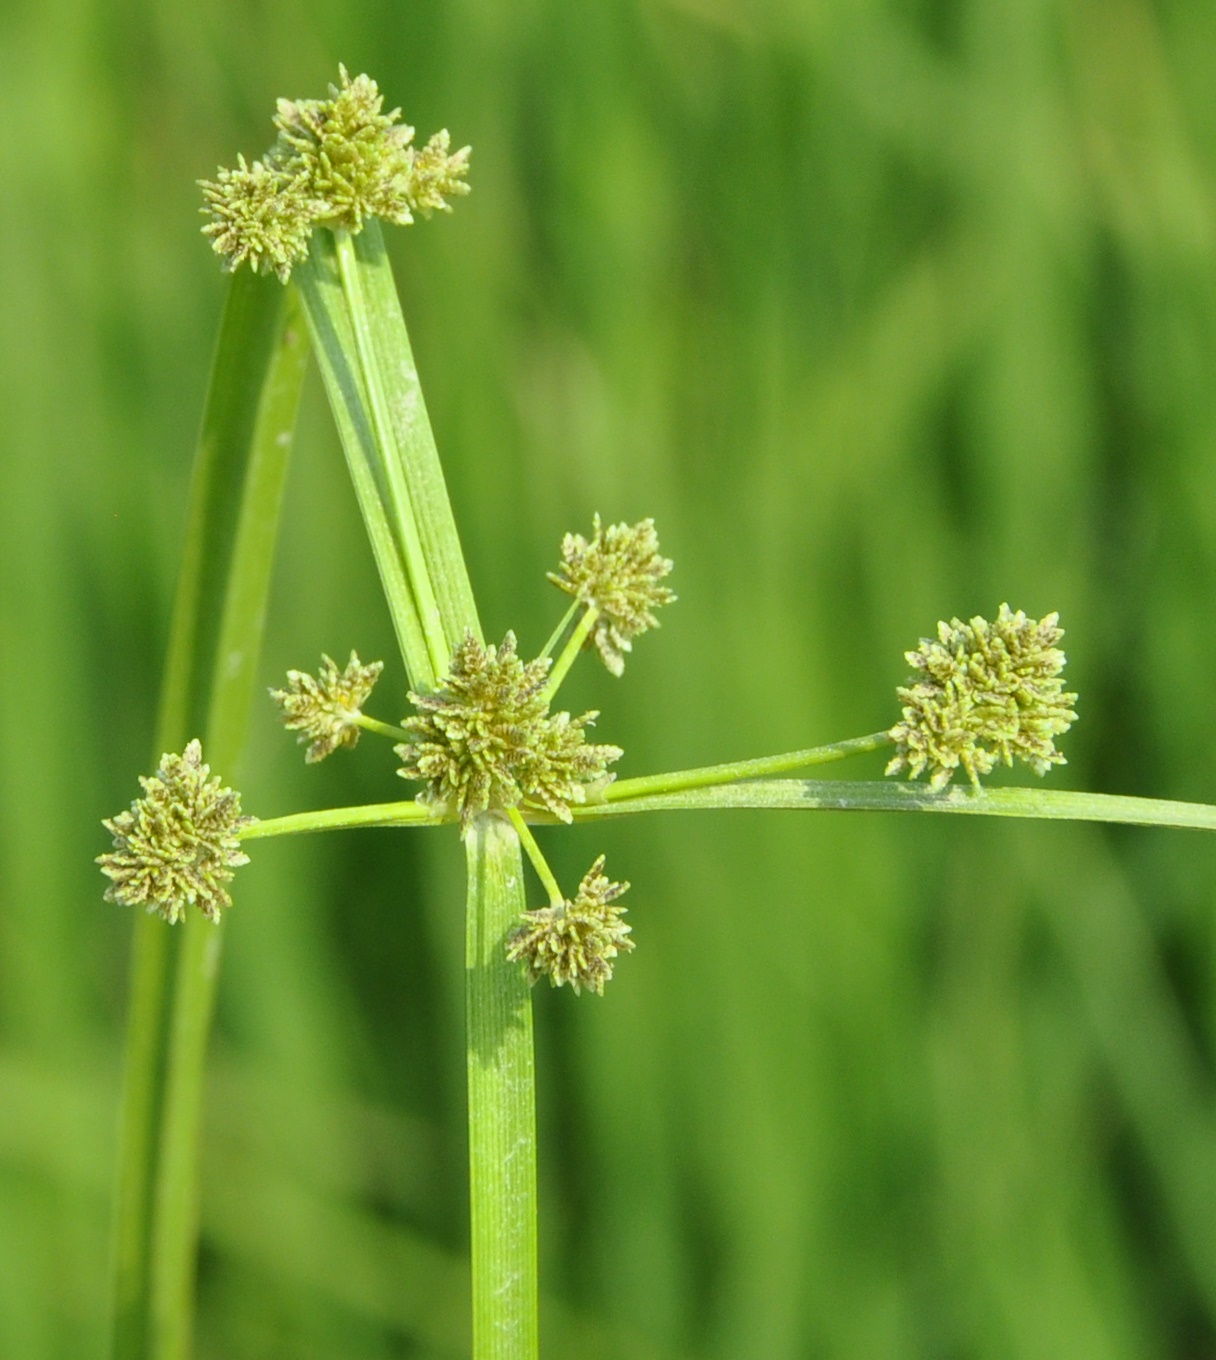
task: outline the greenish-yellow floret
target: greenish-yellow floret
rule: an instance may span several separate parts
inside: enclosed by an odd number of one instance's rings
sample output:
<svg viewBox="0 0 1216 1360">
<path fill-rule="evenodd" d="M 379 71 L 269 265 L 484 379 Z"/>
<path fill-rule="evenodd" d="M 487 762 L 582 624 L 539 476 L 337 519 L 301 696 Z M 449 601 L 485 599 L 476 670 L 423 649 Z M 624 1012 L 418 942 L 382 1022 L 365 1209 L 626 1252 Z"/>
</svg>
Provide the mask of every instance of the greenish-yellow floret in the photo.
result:
<svg viewBox="0 0 1216 1360">
<path fill-rule="evenodd" d="M 1066 655 L 1055 644 L 1063 637 L 1056 612 L 1036 621 L 1002 603 L 994 624 L 978 616 L 966 623 L 956 618 L 938 625 L 938 639 L 925 639 L 905 657 L 918 673 L 911 684 L 896 691 L 903 704 L 903 718 L 890 732 L 898 750 L 886 769 L 889 775 L 907 771 L 910 779 L 930 771 L 930 788 L 943 789 L 961 765 L 974 786 L 1000 762 L 1009 767 L 1017 757 L 1040 775 L 1066 760 L 1053 743 L 1075 720 L 1076 693 L 1064 692 L 1062 673 Z"/>
<path fill-rule="evenodd" d="M 172 923 L 182 919 L 188 906 L 195 906 L 209 919 L 216 922 L 232 902 L 226 888 L 236 868 L 249 861 L 240 848 L 239 831 L 257 819 L 241 816 L 239 794 L 224 786 L 203 762 L 200 742 L 194 739 L 181 755 L 164 754 L 155 775 L 139 779 L 145 795 L 131 804 L 131 808 L 102 823 L 114 838 L 114 850 L 96 859 L 112 882 L 105 894 L 107 900 L 145 908 Z"/>
<path fill-rule="evenodd" d="M 428 217 L 432 211 L 451 211 L 450 198 L 467 194 L 469 189 L 466 179 L 471 148 L 466 146 L 454 152 L 450 152 L 450 134 L 444 129 L 432 135 L 425 146 L 416 151 L 408 182 L 407 195 L 409 207 Z"/>
<path fill-rule="evenodd" d="M 274 122 L 279 136 L 264 158 L 247 165 L 242 157 L 236 170 L 221 170 L 214 182 L 201 181 L 210 222 L 203 229 L 230 270 L 247 261 L 260 270 L 272 269 L 285 281 L 293 264 L 305 258 L 313 227 L 322 226 L 358 233 L 369 216 L 401 225 L 412 223 L 414 214 L 450 209 L 450 199 L 468 192 L 469 146 L 452 152 L 447 130 L 434 134 L 423 148 L 413 145 L 414 128 L 400 122 L 400 109 L 383 112 L 383 98 L 375 81 L 363 73 L 353 78 L 340 66 L 340 81 L 323 100 L 279 100 Z"/>
<path fill-rule="evenodd" d="M 353 650 L 346 668 L 340 671 L 331 658 L 324 654 L 318 677 L 294 669 L 287 673 L 288 689 L 269 691 L 279 708 L 286 728 L 299 733 L 299 742 L 310 743 L 304 759 L 309 763 L 319 762 L 341 747 L 354 747 L 359 739 L 361 710 L 383 669 L 383 661 L 364 665 Z"/>
<path fill-rule="evenodd" d="M 248 165 L 242 155 L 235 169 L 220 169 L 215 181 L 200 181 L 210 221 L 202 228 L 230 272 L 246 262 L 258 273 L 274 272 L 285 283 L 293 265 L 307 256 L 309 238 L 322 204 L 310 195 L 307 172 L 269 166 L 259 159 Z"/>
<path fill-rule="evenodd" d="M 561 543 L 562 572 L 548 574 L 548 579 L 586 606 L 599 610 L 592 637 L 606 668 L 617 677 L 623 673 L 626 653 L 632 651 L 632 638 L 659 624 L 653 610 L 678 598 L 662 582 L 674 566 L 671 560 L 661 556 L 652 518 L 631 526 L 624 523 L 603 527 L 598 513 L 594 518 L 592 539 L 568 532 Z"/>
<path fill-rule="evenodd" d="M 599 715 L 592 711 L 575 718 L 565 712 L 551 714 L 543 691 L 551 662 L 545 657 L 524 664 L 517 655 L 514 633 L 508 633 L 500 647 L 484 646 L 469 632 L 454 654 L 451 670 L 433 694 L 409 694 L 418 713 L 402 723 L 412 736 L 410 742 L 395 747 L 404 764 L 399 772 L 405 778 L 426 781 L 423 801 L 461 819 L 464 826 L 478 812 L 522 806 L 545 810 L 564 822 L 572 821 L 570 806 L 585 802 L 588 788 L 611 782 L 607 767 L 623 754 L 619 747 L 588 743 L 584 731 Z"/>
<path fill-rule="evenodd" d="M 553 987 L 570 984 L 577 995 L 583 986 L 600 995 L 613 974 L 613 961 L 619 954 L 632 951 L 631 928 L 622 918 L 626 909 L 616 904 L 630 884 L 610 882 L 602 872 L 606 858 L 601 854 L 584 877 L 574 900 L 523 913 L 520 925 L 507 942 L 508 959 L 524 963 L 531 983 L 546 975 Z"/>
</svg>

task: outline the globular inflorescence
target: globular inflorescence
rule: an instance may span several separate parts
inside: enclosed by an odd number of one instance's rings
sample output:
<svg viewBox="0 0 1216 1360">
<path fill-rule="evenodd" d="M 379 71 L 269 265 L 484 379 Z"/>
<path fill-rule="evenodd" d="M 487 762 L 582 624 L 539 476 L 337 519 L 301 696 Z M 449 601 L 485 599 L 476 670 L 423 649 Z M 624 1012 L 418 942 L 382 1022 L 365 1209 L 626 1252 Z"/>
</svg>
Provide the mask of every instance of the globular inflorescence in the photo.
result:
<svg viewBox="0 0 1216 1360">
<path fill-rule="evenodd" d="M 585 732 L 599 714 L 591 711 L 575 718 L 564 712 L 551 714 L 544 691 L 550 663 L 546 657 L 525 663 L 517 656 L 515 635 L 508 633 L 501 646 L 484 646 L 469 632 L 455 654 L 450 671 L 433 694 L 409 694 L 418 714 L 403 721 L 412 740 L 395 748 L 403 761 L 401 776 L 427 782 L 423 798 L 432 805 L 458 815 L 464 825 L 479 811 L 527 806 L 545 810 L 564 822 L 571 821 L 570 806 L 584 802 L 589 786 L 606 784 L 611 778 L 606 767 L 622 755 L 619 747 L 588 743 Z"/>
<path fill-rule="evenodd" d="M 546 975 L 553 987 L 569 983 L 577 994 L 583 986 L 600 995 L 612 975 L 614 958 L 635 948 L 629 937 L 631 927 L 622 920 L 625 909 L 616 902 L 629 888 L 628 882 L 611 882 L 603 873 L 605 858 L 601 854 L 584 877 L 574 899 L 522 914 L 521 924 L 507 942 L 508 959 L 524 963 L 531 983 Z"/>
<path fill-rule="evenodd" d="M 652 518 L 631 526 L 624 523 L 603 527 L 597 513 L 590 541 L 580 534 L 566 534 L 561 544 L 562 572 L 549 574 L 548 579 L 586 606 L 599 611 L 592 636 L 607 669 L 617 677 L 623 673 L 626 653 L 632 650 L 632 638 L 659 624 L 652 611 L 677 599 L 673 592 L 661 583 L 673 567 L 672 561 L 661 556 Z"/>
<path fill-rule="evenodd" d="M 105 895 L 107 900 L 146 908 L 172 923 L 183 919 L 186 907 L 193 905 L 214 922 L 232 902 L 226 889 L 235 869 L 249 861 L 240 848 L 239 831 L 257 819 L 241 816 L 239 794 L 224 785 L 203 762 L 200 742 L 194 739 L 181 755 L 164 754 L 155 776 L 139 778 L 145 795 L 131 804 L 131 808 L 102 823 L 113 836 L 115 849 L 96 860 L 112 882 Z"/>
<path fill-rule="evenodd" d="M 295 670 L 287 671 L 287 690 L 270 690 L 270 695 L 279 706 L 285 727 L 300 734 L 298 741 L 310 743 L 304 759 L 309 763 L 319 762 L 340 747 L 353 747 L 359 739 L 361 710 L 383 669 L 383 661 L 363 665 L 353 650 L 346 668 L 340 670 L 332 659 L 323 654 L 319 676 Z"/>
<path fill-rule="evenodd" d="M 890 732 L 898 750 L 885 771 L 892 775 L 906 770 L 912 779 L 929 770 L 931 789 L 943 789 L 961 765 L 974 786 L 1000 762 L 1009 767 L 1017 757 L 1041 775 L 1066 760 L 1053 743 L 1075 720 L 1076 694 L 1063 691 L 1064 653 L 1056 645 L 1063 635 L 1055 613 L 1036 621 L 1002 603 L 995 623 L 976 616 L 966 624 L 957 618 L 939 623 L 937 639 L 924 639 L 906 658 L 918 673 L 913 682 L 897 691 L 903 705 L 903 718 Z"/>
<path fill-rule="evenodd" d="M 319 225 L 359 232 L 368 216 L 403 225 L 414 221 L 414 214 L 450 210 L 450 198 L 467 193 L 468 146 L 452 152 L 447 130 L 434 134 L 424 147 L 414 146 L 414 128 L 400 122 L 400 109 L 383 113 L 383 98 L 374 80 L 363 74 L 352 79 L 342 66 L 339 86 L 332 86 L 325 100 L 279 100 L 275 117 L 276 143 L 263 157 L 248 164 L 241 157 L 236 169 L 220 170 L 215 181 L 201 181 L 209 223 L 202 229 L 231 270 L 246 262 L 261 272 L 274 272 L 285 282 L 293 265 L 306 257 L 311 230 Z"/>
<path fill-rule="evenodd" d="M 231 271 L 246 262 L 258 273 L 274 272 L 285 283 L 295 262 L 305 257 L 313 224 L 324 209 L 324 203 L 310 196 L 307 173 L 290 174 L 256 159 L 251 165 L 240 155 L 237 168 L 220 170 L 215 181 L 200 181 L 210 221 L 203 229 Z"/>
</svg>

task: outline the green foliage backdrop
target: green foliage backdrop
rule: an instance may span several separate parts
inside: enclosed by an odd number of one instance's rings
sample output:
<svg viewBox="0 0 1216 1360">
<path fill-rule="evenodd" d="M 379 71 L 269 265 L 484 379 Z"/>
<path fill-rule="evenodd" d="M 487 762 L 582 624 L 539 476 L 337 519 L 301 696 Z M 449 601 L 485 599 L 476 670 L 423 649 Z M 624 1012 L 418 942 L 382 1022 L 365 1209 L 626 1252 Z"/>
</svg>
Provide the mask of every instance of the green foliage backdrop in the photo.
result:
<svg viewBox="0 0 1216 1360">
<path fill-rule="evenodd" d="M 1081 716 L 1053 785 L 1211 801 L 1216 791 L 1216 182 L 1215 9 L 1199 0 L 562 0 L 189 5 L 176 0 L 13 0 L 0 11 L 0 764 L 0 1356 L 100 1356 L 130 913 L 102 902 L 100 817 L 126 805 L 147 762 L 189 466 L 224 282 L 198 230 L 196 178 L 268 145 L 274 96 L 320 94 L 341 61 L 374 75 L 411 123 L 473 143 L 473 195 L 446 219 L 393 235 L 399 280 L 488 632 L 538 649 L 564 602 L 543 580 L 564 529 L 655 515 L 681 598 L 618 682 L 588 666 L 562 698 L 603 709 L 599 736 L 626 747 L 623 775 L 834 740 L 889 725 L 906 648 L 950 614 L 1061 610 Z M 549 836 L 564 881 L 575 881 L 600 847 L 626 878 L 637 945 L 603 999 L 538 992 L 546 1355 L 669 1360 L 1216 1357 L 1216 847 L 1196 834 L 886 817 L 734 814 L 657 818 Z M 208 1120 L 199 1357 L 454 1357 L 467 1346 L 460 958 L 463 865 L 454 838 L 379 831 L 257 846 L 230 920 Z M 316 375 L 303 412 L 264 666 L 266 684 L 328 652 L 390 659 L 378 712 L 400 717 L 404 680 Z M 404 793 L 376 742 L 310 770 L 265 704 L 242 782 L 247 808 L 263 815 Z"/>
</svg>

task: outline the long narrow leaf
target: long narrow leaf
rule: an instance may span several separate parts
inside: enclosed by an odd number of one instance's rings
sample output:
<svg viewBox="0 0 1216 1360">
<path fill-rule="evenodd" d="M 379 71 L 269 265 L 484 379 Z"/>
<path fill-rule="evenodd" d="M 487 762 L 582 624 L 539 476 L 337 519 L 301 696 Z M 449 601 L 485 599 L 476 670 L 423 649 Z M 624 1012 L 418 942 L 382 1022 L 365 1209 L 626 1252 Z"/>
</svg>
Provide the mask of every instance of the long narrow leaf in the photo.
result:
<svg viewBox="0 0 1216 1360">
<path fill-rule="evenodd" d="M 1106 794 L 1020 788 L 999 788 L 977 792 L 961 788 L 932 792 L 922 787 L 873 781 L 762 780 L 626 798 L 612 803 L 590 804 L 573 809 L 576 820 L 594 820 L 646 811 L 668 810 L 761 808 L 793 810 L 918 812 L 1115 823 L 1216 830 L 1216 806 Z"/>
<path fill-rule="evenodd" d="M 166 750 L 180 751 L 191 737 L 205 730 L 208 756 L 231 779 L 241 750 L 260 642 L 283 481 L 308 348 L 295 298 L 277 283 L 245 271 L 232 277 L 221 325 L 196 459 L 153 760 Z M 154 1252 L 166 1235 L 157 1223 L 155 1184 L 164 1180 L 162 1124 L 166 1114 L 171 974 L 179 944 L 164 921 L 144 914 L 135 925 L 116 1206 L 111 1351 L 114 1360 L 137 1360 L 150 1354 Z M 187 1220 L 187 1241 L 176 1255 L 191 1268 L 195 1233 Z M 193 1184 L 194 1162 L 178 1171 Z"/>
<path fill-rule="evenodd" d="M 468 628 L 481 638 L 476 606 L 439 455 L 379 222 L 372 218 L 354 242 L 376 350 L 381 362 L 381 381 L 386 392 L 403 471 L 416 517 L 430 578 L 433 583 L 448 644 L 449 658 Z"/>
</svg>

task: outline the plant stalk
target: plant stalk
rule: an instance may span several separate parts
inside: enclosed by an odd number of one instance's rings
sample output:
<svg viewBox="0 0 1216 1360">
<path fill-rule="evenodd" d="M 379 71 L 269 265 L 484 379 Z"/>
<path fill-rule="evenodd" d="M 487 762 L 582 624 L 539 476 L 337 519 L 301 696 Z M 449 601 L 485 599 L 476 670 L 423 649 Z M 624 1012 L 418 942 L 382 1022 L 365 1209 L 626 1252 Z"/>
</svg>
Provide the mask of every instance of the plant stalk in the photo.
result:
<svg viewBox="0 0 1216 1360">
<path fill-rule="evenodd" d="M 548 678 L 543 694 L 546 702 L 551 703 L 565 677 L 572 666 L 599 617 L 601 611 L 595 606 L 589 606 L 565 645 Z"/>
<path fill-rule="evenodd" d="M 531 998 L 522 968 L 506 960 L 505 941 L 525 906 L 520 842 L 508 819 L 489 812 L 474 818 L 465 836 L 468 873 L 466 932 L 466 993 L 473 1296 L 473 1360 L 536 1360 L 538 1353 L 536 1127 Z"/>
<path fill-rule="evenodd" d="M 892 744 L 890 734 L 886 731 L 827 745 L 764 757 L 661 774 L 614 781 L 604 790 L 604 801 L 611 803 L 651 795 L 665 795 L 680 791 L 727 784 L 829 763 L 855 755 L 877 750 Z"/>
</svg>

